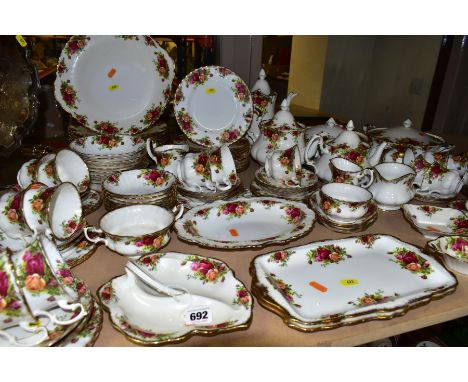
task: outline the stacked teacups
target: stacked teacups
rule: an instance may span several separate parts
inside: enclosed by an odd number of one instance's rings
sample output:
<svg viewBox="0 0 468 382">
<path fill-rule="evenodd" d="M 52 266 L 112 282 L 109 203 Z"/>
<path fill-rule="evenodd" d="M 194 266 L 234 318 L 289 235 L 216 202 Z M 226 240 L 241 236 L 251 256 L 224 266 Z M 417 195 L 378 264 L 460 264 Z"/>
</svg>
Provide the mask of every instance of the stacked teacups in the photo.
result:
<svg viewBox="0 0 468 382">
<path fill-rule="evenodd" d="M 142 162 L 146 159 L 145 146 L 144 140 L 140 138 L 126 135 L 95 135 L 76 139 L 70 143 L 70 147 L 73 151 L 77 152 L 88 166 L 90 174 L 92 188 L 100 190 L 104 180 L 114 173 L 127 170 L 143 167 Z"/>
<path fill-rule="evenodd" d="M 266 158 L 264 166 L 255 172 L 255 177 L 251 185 L 251 190 L 254 195 L 259 196 L 272 196 L 300 201 L 306 200 L 316 189 L 318 180 L 315 174 L 311 171 L 302 167 L 300 153 L 298 146 L 293 147 L 285 150 L 278 150 L 274 151 Z"/>
<path fill-rule="evenodd" d="M 90 241 L 97 243 L 102 242 L 111 250 L 125 256 L 136 256 L 156 252 L 170 241 L 170 230 L 175 221 L 181 217 L 183 213 L 183 207 L 176 207 L 172 211 L 155 205 L 134 205 L 116 209 L 105 214 L 99 221 L 99 228 L 90 227 L 86 227 L 84 231 L 86 238 Z M 91 232 L 96 233 L 104 237 L 90 236 Z"/>
<path fill-rule="evenodd" d="M 33 159 L 23 164 L 17 174 L 17 181 L 21 188 L 26 189 L 30 184 L 38 182 L 42 183 L 49 187 L 53 187 L 64 182 L 70 182 L 76 187 L 81 195 L 87 195 L 90 185 L 90 176 L 88 168 L 86 164 L 81 157 L 71 150 L 66 149 L 62 149 L 55 154 L 53 153 L 48 154 L 38 159 Z"/>
<path fill-rule="evenodd" d="M 364 188 L 350 184 L 340 183 L 329 183 L 322 186 L 320 190 L 314 193 L 310 198 L 310 203 L 316 212 L 321 223 L 331 229 L 340 232 L 358 232 L 363 230 L 370 226 L 377 218 L 377 209 L 370 192 Z"/>
<path fill-rule="evenodd" d="M 74 278 L 69 268 L 63 260 L 54 243 L 42 235 L 40 235 L 23 249 L 14 253 L 8 250 L 0 252 L 0 342 L 13 346 L 34 346 L 42 343 L 50 338 L 47 328 L 51 325 L 64 327 L 73 325 L 75 326 L 84 319 L 87 313 L 81 301 L 77 286 L 78 280 Z M 17 326 L 21 327 L 20 336 L 14 334 L 18 330 L 12 330 Z M 44 321 L 38 319 L 42 317 L 48 318 Z"/>
<path fill-rule="evenodd" d="M 154 169 L 135 169 L 113 174 L 103 181 L 103 189 L 104 205 L 107 210 L 111 210 L 121 207 L 137 204 L 149 204 L 156 205 L 167 208 L 172 208 L 176 205 L 177 199 L 176 177 L 171 173 L 166 171 Z"/>
</svg>

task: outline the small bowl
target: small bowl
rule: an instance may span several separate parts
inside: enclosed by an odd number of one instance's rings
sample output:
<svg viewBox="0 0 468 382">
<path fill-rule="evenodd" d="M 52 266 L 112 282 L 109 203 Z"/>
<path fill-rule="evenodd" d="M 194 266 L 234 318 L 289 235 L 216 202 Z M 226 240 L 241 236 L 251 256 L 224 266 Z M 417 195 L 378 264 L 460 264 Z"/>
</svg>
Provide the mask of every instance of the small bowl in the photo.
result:
<svg viewBox="0 0 468 382">
<path fill-rule="evenodd" d="M 118 174 L 114 174 L 108 177 L 103 183 L 103 189 L 111 194 L 116 195 L 130 197 L 142 196 L 158 194 L 164 192 L 168 192 L 174 184 L 176 180 L 175 176 L 172 173 L 161 170 L 147 169 L 138 169 L 134 170 L 124 171 Z"/>
<path fill-rule="evenodd" d="M 335 218 L 352 220 L 359 219 L 367 213 L 372 199 L 372 194 L 364 188 L 354 185 L 339 183 L 329 183 L 322 186 L 319 195 L 322 210 L 328 215 Z"/>
<path fill-rule="evenodd" d="M 431 241 L 427 243 L 428 247 L 443 256 L 444 261 L 449 268 L 461 274 L 468 275 L 468 236 L 455 236 L 443 236 Z"/>
<path fill-rule="evenodd" d="M 88 227 L 84 228 L 84 234 L 88 240 L 95 243 L 102 242 L 110 249 L 120 254 L 128 256 L 136 256 L 158 251 L 168 240 L 169 232 L 174 222 L 182 216 L 183 210 L 183 206 L 177 212 L 177 206 L 172 212 L 164 208 L 153 205 L 134 205 L 120 208 L 107 213 L 100 218 L 99 225 L 100 228 Z M 103 234 L 105 237 L 90 237 L 88 232 L 93 232 L 99 234 Z"/>
<path fill-rule="evenodd" d="M 90 174 L 87 165 L 79 155 L 72 151 L 67 149 L 63 149 L 58 152 L 55 158 L 54 164 L 56 177 L 62 182 L 69 182 L 75 185 L 81 195 L 88 191 L 90 184 Z"/>
</svg>

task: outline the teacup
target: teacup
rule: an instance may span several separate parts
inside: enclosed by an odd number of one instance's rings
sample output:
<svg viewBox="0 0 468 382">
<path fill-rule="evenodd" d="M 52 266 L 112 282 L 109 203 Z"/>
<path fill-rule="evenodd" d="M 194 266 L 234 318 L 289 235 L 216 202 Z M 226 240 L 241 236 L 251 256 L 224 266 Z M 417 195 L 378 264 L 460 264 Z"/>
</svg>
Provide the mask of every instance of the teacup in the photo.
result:
<svg viewBox="0 0 468 382">
<path fill-rule="evenodd" d="M 333 218 L 338 219 L 354 220 L 360 218 L 366 214 L 369 208 L 372 198 L 372 194 L 364 188 L 350 184 L 338 183 L 329 183 L 321 187 L 320 194 L 320 206 L 325 213 Z"/>
<path fill-rule="evenodd" d="M 60 184 L 60 180 L 57 178 L 54 166 L 54 160 L 57 154 L 47 154 L 39 159 L 35 169 L 35 173 L 34 180 L 37 182 L 43 183 L 49 187 L 53 187 Z"/>
<path fill-rule="evenodd" d="M 215 184 L 217 188 L 224 191 L 230 189 L 235 184 L 237 180 L 237 176 L 235 163 L 231 151 L 227 145 L 223 145 L 223 146 L 210 152 L 209 157 L 211 173 L 211 179 Z"/>
<path fill-rule="evenodd" d="M 184 183 L 188 187 L 200 191 L 207 189 L 211 191 L 216 191 L 215 185 L 211 179 L 211 172 L 209 160 L 209 154 L 203 151 L 199 153 L 189 153 L 177 164 L 177 175 L 180 182 Z"/>
<path fill-rule="evenodd" d="M 23 298 L 21 291 L 16 281 L 16 277 L 10 259 L 11 253 L 8 249 L 0 253 L 0 338 L 5 338 L 10 344 L 18 346 L 34 346 L 45 340 L 48 336 L 47 329 L 41 326 L 37 327 L 33 324 L 36 320 Z M 22 340 L 12 336 L 3 330 L 14 326 L 19 326 L 27 332 L 36 333 L 41 333 L 40 337 L 32 341 Z"/>
<path fill-rule="evenodd" d="M 23 192 L 18 192 L 11 190 L 3 194 L 0 198 L 0 229 L 8 236 L 14 239 L 19 239 L 25 236 L 29 236 L 33 234 L 33 232 L 27 224 L 23 213 L 22 206 Z"/>
<path fill-rule="evenodd" d="M 40 233 L 44 233 L 51 230 L 48 223 L 49 201 L 55 191 L 55 187 L 47 187 L 46 185 L 39 183 L 31 183 L 23 192 L 22 202 L 21 206 L 24 218 L 28 226 L 35 234 Z"/>
<path fill-rule="evenodd" d="M 95 243 L 102 242 L 110 249 L 120 254 L 128 256 L 136 256 L 158 251 L 169 239 L 169 233 L 174 221 L 179 219 L 183 213 L 183 206 L 175 207 L 172 212 L 164 208 L 153 205 L 133 205 L 119 208 L 109 212 L 102 216 L 99 222 L 99 228 L 91 227 L 86 227 L 83 232 L 88 240 Z M 104 235 L 104 237 L 91 237 L 90 232 Z"/>
<path fill-rule="evenodd" d="M 297 185 L 300 181 L 301 175 L 301 159 L 298 145 L 285 150 L 275 150 L 265 159 L 265 170 L 268 177 L 288 183 L 291 182 Z"/>
<path fill-rule="evenodd" d="M 79 301 L 79 297 L 74 286 L 76 280 L 71 273 L 69 266 L 65 263 L 54 243 L 43 235 L 41 235 L 23 250 L 10 254 L 10 260 L 13 265 L 15 278 L 25 302 L 34 316 L 47 316 L 54 324 L 61 325 L 70 325 L 82 319 L 86 314 L 84 307 Z M 48 310 L 58 306 L 63 310 L 72 311 L 80 310 L 79 314 L 68 320 L 62 320 L 59 316 L 50 314 Z"/>
<path fill-rule="evenodd" d="M 74 152 L 68 149 L 61 149 L 56 155 L 54 161 L 54 170 L 56 178 L 61 182 L 70 182 L 77 188 L 80 194 L 84 194 L 89 190 L 90 184 L 90 176 L 88 168 L 86 164 L 80 156 Z"/>
<path fill-rule="evenodd" d="M 146 142 L 148 155 L 154 160 L 156 164 L 156 168 L 162 170 L 170 172 L 177 177 L 177 171 L 178 163 L 183 160 L 184 156 L 189 150 L 189 146 L 186 144 L 170 145 L 166 145 L 155 147 L 150 137 Z"/>
<path fill-rule="evenodd" d="M 363 169 L 358 165 L 344 158 L 336 157 L 330 160 L 332 174 L 332 182 L 339 183 L 344 183 L 351 184 L 365 188 L 369 187 L 373 181 L 373 172 L 369 169 Z"/>
<path fill-rule="evenodd" d="M 24 189 L 25 188 L 27 188 L 30 184 L 34 182 L 35 176 L 35 169 L 38 162 L 38 159 L 31 159 L 23 164 L 17 174 L 17 181 L 20 187 Z"/>
</svg>

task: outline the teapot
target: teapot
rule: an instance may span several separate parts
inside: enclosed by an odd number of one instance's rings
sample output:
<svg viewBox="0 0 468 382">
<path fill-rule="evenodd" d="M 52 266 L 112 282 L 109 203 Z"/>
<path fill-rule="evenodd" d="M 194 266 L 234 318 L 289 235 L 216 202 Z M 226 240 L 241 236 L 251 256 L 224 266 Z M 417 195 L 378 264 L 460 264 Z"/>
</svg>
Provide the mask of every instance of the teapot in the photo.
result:
<svg viewBox="0 0 468 382">
<path fill-rule="evenodd" d="M 332 174 L 330 166 L 330 159 L 337 157 L 342 157 L 358 165 L 362 168 L 372 167 L 378 164 L 386 146 L 388 142 L 375 143 L 371 146 L 362 140 L 360 134 L 354 131 L 354 125 L 351 119 L 346 126 L 346 130 L 341 133 L 333 140 L 325 140 L 322 134 L 315 135 L 309 142 L 306 147 L 304 156 L 307 164 L 313 166 L 316 170 L 317 176 L 321 179 L 329 182 L 332 178 Z"/>
<path fill-rule="evenodd" d="M 304 133 L 304 125 L 297 123 L 289 109 L 291 101 L 298 94 L 293 92 L 288 94 L 287 98 L 281 103 L 281 109 L 275 115 L 273 120 L 260 122 L 260 129 L 261 132 L 251 149 L 251 154 L 254 159 L 263 165 L 268 155 L 277 150 L 285 150 L 297 145 L 299 149 L 301 159 L 301 163 L 304 163 L 304 152 L 305 148 Z"/>
<path fill-rule="evenodd" d="M 333 118 L 329 118 L 325 124 L 312 126 L 307 126 L 305 133 L 305 139 L 307 143 L 314 135 L 322 134 L 322 136 L 327 135 L 327 138 L 334 139 L 345 130 L 343 126 L 337 123 Z"/>
</svg>

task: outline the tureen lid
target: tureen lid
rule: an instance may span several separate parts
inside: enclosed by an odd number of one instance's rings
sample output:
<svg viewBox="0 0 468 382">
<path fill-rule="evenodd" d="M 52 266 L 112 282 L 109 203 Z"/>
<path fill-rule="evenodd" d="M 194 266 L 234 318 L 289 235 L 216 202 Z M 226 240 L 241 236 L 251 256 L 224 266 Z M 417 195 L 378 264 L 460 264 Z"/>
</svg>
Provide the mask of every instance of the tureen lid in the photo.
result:
<svg viewBox="0 0 468 382">
<path fill-rule="evenodd" d="M 263 68 L 262 68 L 259 73 L 259 78 L 254 85 L 251 90 L 252 92 L 256 90 L 258 90 L 264 94 L 266 95 L 270 95 L 271 93 L 271 89 L 269 84 L 266 80 L 266 74 Z"/>
<path fill-rule="evenodd" d="M 350 147 L 352 148 L 356 148 L 359 144 L 361 140 L 359 136 L 354 130 L 354 124 L 352 120 L 350 120 L 346 126 L 346 130 L 345 130 L 334 140 L 334 144 L 346 144 Z"/>
</svg>

